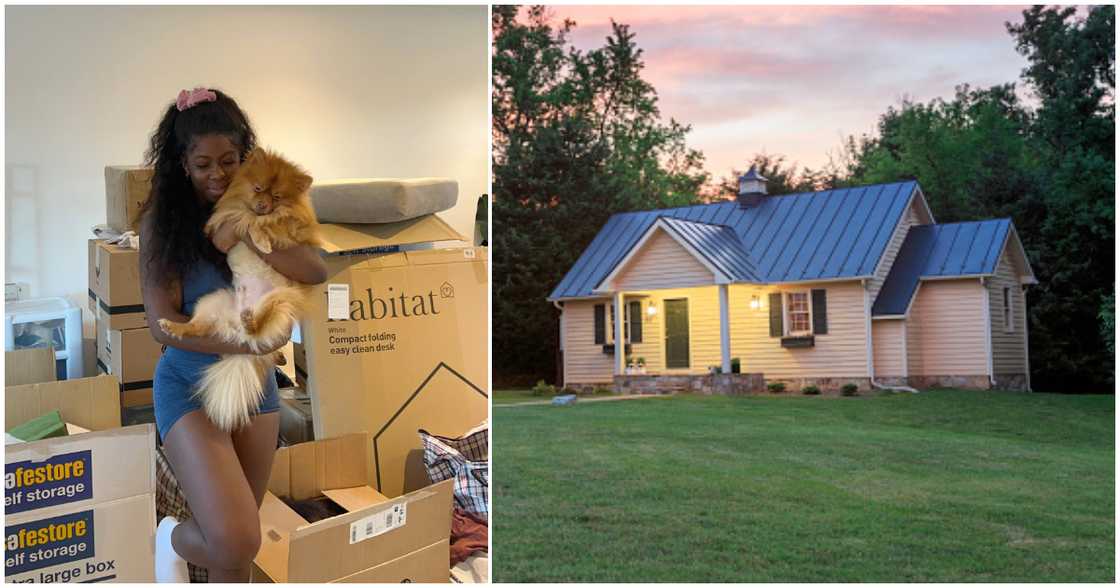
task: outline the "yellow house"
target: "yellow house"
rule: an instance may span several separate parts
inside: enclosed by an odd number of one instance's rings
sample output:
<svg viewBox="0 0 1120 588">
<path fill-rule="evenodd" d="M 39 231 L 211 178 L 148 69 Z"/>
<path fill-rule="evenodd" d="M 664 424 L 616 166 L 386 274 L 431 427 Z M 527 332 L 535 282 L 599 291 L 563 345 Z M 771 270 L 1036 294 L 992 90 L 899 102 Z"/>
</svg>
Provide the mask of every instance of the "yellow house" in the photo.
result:
<svg viewBox="0 0 1120 588">
<path fill-rule="evenodd" d="M 721 392 L 761 389 L 763 382 L 782 381 L 795 390 L 810 383 L 829 391 L 851 382 L 863 389 L 894 386 L 1029 389 L 1028 338 L 1024 289 L 1037 282 L 1010 219 L 937 225 L 918 184 L 914 181 L 768 197 L 763 179 L 753 169 L 741 178 L 737 200 L 688 207 L 616 214 L 610 219 L 548 298 L 559 308 L 564 384 L 575 387 L 605 386 L 637 390 L 685 388 Z M 623 354 L 614 344 L 625 341 Z"/>
</svg>

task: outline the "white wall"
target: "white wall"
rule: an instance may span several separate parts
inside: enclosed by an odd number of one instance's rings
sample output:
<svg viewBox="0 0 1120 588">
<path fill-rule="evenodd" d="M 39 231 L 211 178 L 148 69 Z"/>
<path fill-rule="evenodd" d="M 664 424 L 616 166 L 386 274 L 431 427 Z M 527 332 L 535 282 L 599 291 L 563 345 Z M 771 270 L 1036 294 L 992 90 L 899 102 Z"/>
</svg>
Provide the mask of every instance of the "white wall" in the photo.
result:
<svg viewBox="0 0 1120 588">
<path fill-rule="evenodd" d="M 277 149 L 309 169 L 315 178 L 444 176 L 459 181 L 459 203 L 440 215 L 468 239 L 472 235 L 476 200 L 488 190 L 488 27 L 486 6 L 389 7 L 219 6 L 42 7 L 10 6 L 5 9 L 6 96 L 5 281 L 29 282 L 31 296 L 65 296 L 84 307 L 87 287 L 87 242 L 91 226 L 105 222 L 104 165 L 140 163 L 151 131 L 180 89 L 203 85 L 223 89 L 245 109 L 262 145 Z"/>
</svg>

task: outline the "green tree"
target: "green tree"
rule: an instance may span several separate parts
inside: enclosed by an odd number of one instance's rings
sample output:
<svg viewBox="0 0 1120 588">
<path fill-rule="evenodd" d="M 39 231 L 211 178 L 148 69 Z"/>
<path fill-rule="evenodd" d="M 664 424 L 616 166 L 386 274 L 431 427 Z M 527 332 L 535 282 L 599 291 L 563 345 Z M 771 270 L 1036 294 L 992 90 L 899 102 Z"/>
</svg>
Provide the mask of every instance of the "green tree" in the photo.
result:
<svg viewBox="0 0 1120 588">
<path fill-rule="evenodd" d="M 556 24 L 544 7 L 495 6 L 491 15 L 494 40 L 492 60 L 493 83 L 492 110 L 494 212 L 493 285 L 493 344 L 495 381 L 517 385 L 555 376 L 559 313 L 545 299 L 614 212 L 693 204 L 708 178 L 702 168 L 703 156 L 684 142 L 689 128 L 673 120 L 661 121 L 655 89 L 642 79 L 642 53 L 627 25 L 614 23 L 604 46 L 584 52 L 570 46 L 566 37 L 575 25 L 570 19 Z"/>
<path fill-rule="evenodd" d="M 1114 113 L 1114 6 L 1089 7 L 1085 18 L 1078 18 L 1076 9 L 1035 6 L 1023 12 L 1023 23 L 1006 25 L 1019 51 L 1029 59 L 1022 79 L 1038 98 L 1036 109 L 1021 104 L 1012 83 L 979 90 L 960 85 L 951 100 L 936 99 L 924 104 L 906 100 L 880 117 L 876 136 L 849 137 L 842 148 L 849 182 L 859 184 L 918 179 L 939 223 L 1010 216 L 1017 227 L 1040 284 L 1028 290 L 1030 347 L 1033 382 L 1036 389 L 1077 392 L 1110 390 L 1114 371 L 1111 337 L 1104 334 L 1101 321 L 1111 317 L 1114 277 L 1115 128 Z"/>
<path fill-rule="evenodd" d="M 1023 12 L 1023 23 L 1006 25 L 1015 38 L 1017 50 L 1029 60 L 1022 75 L 1041 103 L 1032 116 L 1030 152 L 1036 163 L 1042 214 L 1037 217 L 1037 231 L 1028 250 L 1042 283 L 1030 295 L 1031 341 L 1031 365 L 1039 374 L 1038 382 L 1054 390 L 1073 384 L 1111 389 L 1115 368 L 1111 334 L 1104 335 L 1101 322 L 1103 309 L 1110 318 L 1114 295 L 1115 141 L 1115 6 L 1089 6 L 1085 18 L 1077 17 L 1077 9 L 1035 6 Z"/>
<path fill-rule="evenodd" d="M 986 89 L 972 89 L 966 85 L 958 86 L 952 100 L 935 99 L 926 104 L 904 100 L 898 108 L 892 107 L 880 118 L 877 138 L 863 137 L 860 142 L 850 138 L 847 149 L 856 149 L 859 162 L 851 178 L 856 184 L 889 182 L 905 179 L 918 179 L 939 223 L 999 216 L 1014 216 L 1032 195 L 1032 177 L 1025 147 L 1029 115 L 1017 98 L 1012 84 Z"/>
</svg>

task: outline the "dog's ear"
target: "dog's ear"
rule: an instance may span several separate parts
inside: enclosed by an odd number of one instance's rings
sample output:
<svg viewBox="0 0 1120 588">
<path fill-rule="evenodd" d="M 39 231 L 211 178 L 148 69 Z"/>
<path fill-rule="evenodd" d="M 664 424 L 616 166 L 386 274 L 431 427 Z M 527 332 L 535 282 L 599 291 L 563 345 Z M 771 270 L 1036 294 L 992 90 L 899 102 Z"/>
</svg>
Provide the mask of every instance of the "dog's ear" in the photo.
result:
<svg viewBox="0 0 1120 588">
<path fill-rule="evenodd" d="M 257 161 L 261 156 L 261 148 L 255 147 L 246 155 L 244 160 L 244 164 L 248 164 Z"/>
<path fill-rule="evenodd" d="M 307 192 L 310 188 L 313 182 L 313 178 L 309 175 L 305 173 L 301 173 L 296 178 L 296 182 L 297 192 L 301 194 Z"/>
<path fill-rule="evenodd" d="M 253 225 L 248 228 L 248 234 L 254 245 L 261 253 L 268 254 L 272 252 L 272 249 L 270 241 L 266 233 Z"/>
</svg>

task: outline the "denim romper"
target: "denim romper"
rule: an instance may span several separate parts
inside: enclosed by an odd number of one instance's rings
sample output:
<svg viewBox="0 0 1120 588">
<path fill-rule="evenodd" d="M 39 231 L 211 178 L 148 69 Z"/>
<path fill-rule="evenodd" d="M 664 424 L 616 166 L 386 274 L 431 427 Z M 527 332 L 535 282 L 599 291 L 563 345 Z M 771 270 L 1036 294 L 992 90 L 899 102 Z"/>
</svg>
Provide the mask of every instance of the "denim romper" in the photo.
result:
<svg viewBox="0 0 1120 588">
<path fill-rule="evenodd" d="M 218 354 L 194 352 L 167 345 L 156 367 L 153 386 L 155 417 L 161 441 L 181 417 L 193 411 L 202 409 L 199 399 L 195 397 L 195 386 L 206 368 L 220 359 Z M 191 269 L 183 283 L 183 303 L 181 312 L 189 317 L 192 313 L 199 298 L 219 289 L 232 287 L 213 264 L 206 260 L 201 260 Z M 269 374 L 266 378 L 264 396 L 259 406 L 259 413 L 276 412 L 279 408 L 278 388 L 274 374 Z"/>
</svg>

